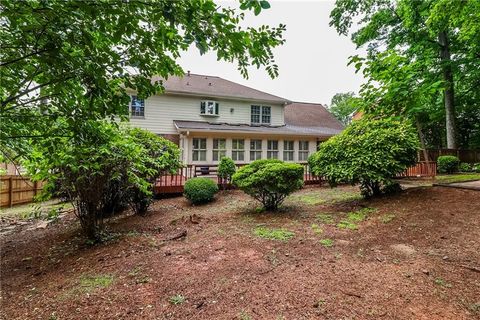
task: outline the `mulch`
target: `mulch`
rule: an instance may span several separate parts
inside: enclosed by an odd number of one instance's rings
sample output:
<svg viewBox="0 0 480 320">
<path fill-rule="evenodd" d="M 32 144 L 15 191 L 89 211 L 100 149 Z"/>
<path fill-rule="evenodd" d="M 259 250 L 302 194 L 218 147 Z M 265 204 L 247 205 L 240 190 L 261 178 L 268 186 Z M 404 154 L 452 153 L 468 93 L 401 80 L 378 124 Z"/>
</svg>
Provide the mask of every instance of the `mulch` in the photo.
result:
<svg viewBox="0 0 480 320">
<path fill-rule="evenodd" d="M 213 204 L 192 207 L 181 197 L 156 201 L 147 217 L 139 217 L 127 213 L 111 220 L 108 227 L 113 239 L 103 244 L 88 247 L 79 232 L 79 227 L 72 214 L 45 229 L 27 230 L 29 226 L 19 226 L 15 232 L 1 237 L 1 319 L 429 319 L 480 319 L 480 199 L 478 191 L 437 187 L 409 188 L 400 194 L 368 201 L 360 200 L 314 205 L 287 202 L 285 211 L 278 213 L 255 213 L 255 203 L 239 191 L 224 191 Z M 376 208 L 366 221 L 360 222 L 357 230 L 340 229 L 333 224 L 324 224 L 315 217 L 320 213 L 330 213 L 338 222 L 350 211 L 365 207 Z M 266 240 L 255 236 L 252 230 L 258 226 L 281 228 L 294 232 L 295 236 L 289 241 Z M 81 277 L 112 276 L 111 284 L 87 290 L 81 287 Z M 169 302 L 169 297 L 182 295 L 186 301 L 176 305 Z M 328 248 L 319 242 L 326 238 L 333 239 L 334 245 Z M 318 190 L 314 187 L 301 190 L 300 194 Z M 387 222 L 381 219 L 387 215 L 395 217 Z M 352 190 L 350 186 L 339 190 Z"/>
</svg>

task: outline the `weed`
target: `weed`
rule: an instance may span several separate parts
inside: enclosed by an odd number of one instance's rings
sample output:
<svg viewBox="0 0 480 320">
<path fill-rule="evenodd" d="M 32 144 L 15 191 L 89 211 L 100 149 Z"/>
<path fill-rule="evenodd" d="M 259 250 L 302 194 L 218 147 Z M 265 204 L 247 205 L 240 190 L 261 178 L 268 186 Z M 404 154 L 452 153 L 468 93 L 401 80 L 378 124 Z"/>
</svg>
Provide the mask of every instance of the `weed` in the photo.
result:
<svg viewBox="0 0 480 320">
<path fill-rule="evenodd" d="M 472 311 L 475 314 L 480 314 L 480 302 L 476 303 L 474 303 L 469 306 L 468 309 Z"/>
<path fill-rule="evenodd" d="M 80 284 L 79 282 L 80 290 L 81 291 L 87 293 L 88 293 L 98 288 L 106 288 L 110 286 L 113 282 L 115 278 L 111 275 L 97 275 L 93 276 L 89 275 L 85 275 L 80 278 Z"/>
<path fill-rule="evenodd" d="M 311 227 L 312 231 L 316 234 L 320 234 L 324 232 L 323 231 L 317 224 L 312 224 Z"/>
<path fill-rule="evenodd" d="M 319 241 L 321 245 L 326 246 L 324 247 L 329 247 L 333 246 L 334 241 L 332 239 L 324 238 L 326 239 L 322 239 Z"/>
<path fill-rule="evenodd" d="M 379 218 L 381 222 L 386 224 L 390 222 L 396 217 L 395 214 L 391 213 L 386 213 L 379 217 Z"/>
<path fill-rule="evenodd" d="M 440 286 L 449 288 L 453 286 L 452 285 L 446 282 L 444 279 L 440 278 L 436 278 L 434 282 L 435 282 L 435 284 Z"/>
<path fill-rule="evenodd" d="M 349 220 L 352 222 L 360 222 L 366 220 L 367 216 L 372 213 L 376 211 L 376 209 L 372 208 L 364 208 L 359 210 L 350 212 L 348 213 L 347 218 Z"/>
<path fill-rule="evenodd" d="M 295 233 L 284 229 L 278 229 L 263 227 L 261 226 L 254 229 L 254 234 L 259 237 L 271 240 L 276 240 L 287 241 L 293 237 L 294 237 Z"/>
<path fill-rule="evenodd" d="M 316 219 L 320 222 L 326 224 L 332 224 L 334 223 L 334 219 L 332 215 L 330 214 L 317 214 Z"/>
<path fill-rule="evenodd" d="M 341 220 L 337 225 L 338 228 L 343 229 L 356 230 L 358 228 L 356 224 L 348 220 Z"/>
<path fill-rule="evenodd" d="M 181 294 L 177 294 L 173 296 L 172 296 L 169 298 L 169 302 L 174 305 L 179 305 L 185 302 L 186 298 L 182 295 Z"/>
<path fill-rule="evenodd" d="M 269 254 L 268 254 L 266 258 L 273 266 L 277 266 L 279 261 L 278 262 L 277 251 L 274 249 L 273 248 Z"/>
<path fill-rule="evenodd" d="M 242 310 L 239 315 L 239 319 L 242 320 L 252 320 L 251 316 L 247 315 L 249 314 L 247 313 L 246 312 Z"/>
</svg>

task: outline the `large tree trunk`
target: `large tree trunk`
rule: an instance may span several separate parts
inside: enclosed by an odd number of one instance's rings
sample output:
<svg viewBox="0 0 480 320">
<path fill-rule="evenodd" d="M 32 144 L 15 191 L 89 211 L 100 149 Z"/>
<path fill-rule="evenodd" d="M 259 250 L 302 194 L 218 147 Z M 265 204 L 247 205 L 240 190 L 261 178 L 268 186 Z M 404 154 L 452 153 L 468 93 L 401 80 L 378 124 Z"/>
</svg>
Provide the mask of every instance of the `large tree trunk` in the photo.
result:
<svg viewBox="0 0 480 320">
<path fill-rule="evenodd" d="M 439 33 L 440 56 L 442 67 L 443 78 L 446 83 L 446 87 L 444 93 L 444 102 L 446 114 L 446 126 L 447 144 L 447 148 L 452 149 L 457 149 L 456 134 L 455 112 L 454 97 L 454 91 L 453 74 L 451 65 L 451 61 L 449 45 L 447 33 L 444 31 Z"/>
</svg>

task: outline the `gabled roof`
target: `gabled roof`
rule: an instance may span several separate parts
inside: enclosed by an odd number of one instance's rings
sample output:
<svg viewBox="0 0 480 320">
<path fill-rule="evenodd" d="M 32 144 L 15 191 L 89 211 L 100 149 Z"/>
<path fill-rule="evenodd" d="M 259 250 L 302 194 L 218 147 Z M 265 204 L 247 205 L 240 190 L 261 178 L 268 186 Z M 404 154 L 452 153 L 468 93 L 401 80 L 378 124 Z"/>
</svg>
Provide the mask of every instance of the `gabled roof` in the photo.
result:
<svg viewBox="0 0 480 320">
<path fill-rule="evenodd" d="M 172 76 L 165 80 L 156 76 L 151 80 L 163 80 L 163 84 L 165 88 L 165 93 L 170 94 L 181 94 L 217 98 L 235 99 L 242 100 L 281 104 L 286 104 L 290 102 L 286 99 L 251 88 L 222 78 L 216 76 L 212 76 L 187 73 L 182 77 Z"/>
<path fill-rule="evenodd" d="M 319 127 L 323 128 L 327 128 L 338 131 L 337 133 L 344 129 L 343 124 L 339 121 L 321 104 L 298 102 L 293 102 L 285 107 L 285 122 L 287 126 L 296 126 L 304 128 L 315 128 Z"/>
</svg>

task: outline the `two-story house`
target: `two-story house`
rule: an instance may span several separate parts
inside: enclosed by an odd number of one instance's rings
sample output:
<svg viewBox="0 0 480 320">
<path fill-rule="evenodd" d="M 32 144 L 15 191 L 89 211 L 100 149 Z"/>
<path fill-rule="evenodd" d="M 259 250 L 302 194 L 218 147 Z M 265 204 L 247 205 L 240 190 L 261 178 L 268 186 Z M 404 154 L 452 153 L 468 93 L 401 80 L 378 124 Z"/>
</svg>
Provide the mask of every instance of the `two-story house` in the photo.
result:
<svg viewBox="0 0 480 320">
<path fill-rule="evenodd" d="M 186 164 L 216 164 L 224 156 L 230 157 L 237 163 L 247 163 L 254 160 L 272 158 L 295 162 L 306 162 L 308 158 L 316 149 L 319 143 L 340 132 L 344 128 L 321 104 L 298 103 L 217 77 L 187 73 L 184 77 L 171 77 L 163 82 L 165 89 L 165 93 L 142 100 L 133 95 L 130 103 L 131 125 L 146 129 L 171 140 L 178 144 L 182 151 L 182 161 Z"/>
</svg>

